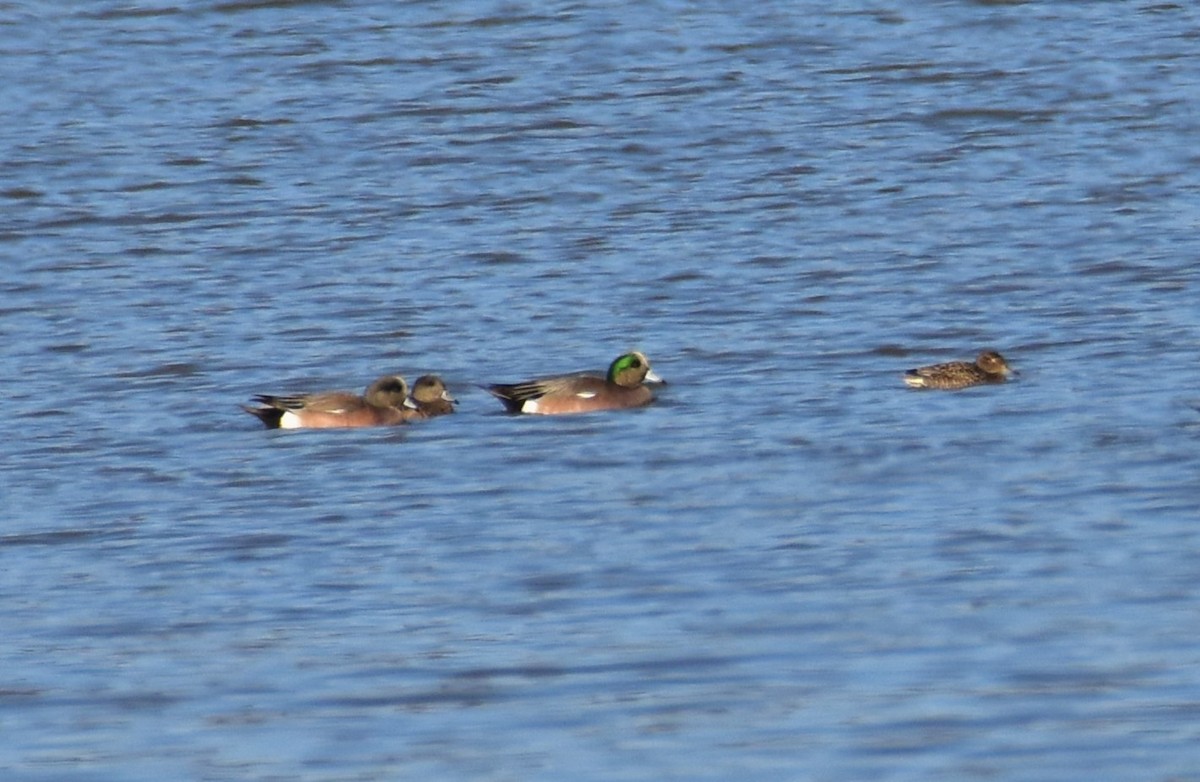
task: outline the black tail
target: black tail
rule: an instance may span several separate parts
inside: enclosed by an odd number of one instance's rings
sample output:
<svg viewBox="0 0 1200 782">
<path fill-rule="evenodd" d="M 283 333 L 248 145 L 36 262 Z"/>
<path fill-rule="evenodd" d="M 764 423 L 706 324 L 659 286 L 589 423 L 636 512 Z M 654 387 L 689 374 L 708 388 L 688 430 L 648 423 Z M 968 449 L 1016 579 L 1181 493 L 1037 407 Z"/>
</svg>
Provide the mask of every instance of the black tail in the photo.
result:
<svg viewBox="0 0 1200 782">
<path fill-rule="evenodd" d="M 266 406 L 260 407 L 252 407 L 243 405 L 242 408 L 246 412 L 255 416 L 269 429 L 276 429 L 280 427 L 280 422 L 284 411 L 278 408 Z"/>
<path fill-rule="evenodd" d="M 503 403 L 507 411 L 511 413 L 520 413 L 524 402 L 530 397 L 522 393 L 522 384 L 494 384 L 481 386 Z"/>
</svg>

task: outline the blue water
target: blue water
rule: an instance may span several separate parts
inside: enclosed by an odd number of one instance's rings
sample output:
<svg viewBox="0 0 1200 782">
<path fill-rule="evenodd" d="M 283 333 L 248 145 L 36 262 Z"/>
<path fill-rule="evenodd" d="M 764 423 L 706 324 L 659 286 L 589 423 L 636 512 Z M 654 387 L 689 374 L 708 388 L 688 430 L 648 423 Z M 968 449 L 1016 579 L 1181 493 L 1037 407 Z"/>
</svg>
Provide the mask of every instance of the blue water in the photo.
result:
<svg viewBox="0 0 1200 782">
<path fill-rule="evenodd" d="M 1200 271 L 1200 10 L 1187 3 L 943 2 L 878 4 L 647 2 L 95 2 L 0 3 L 0 369 L 7 401 L 0 431 L 0 767 L 6 780 L 948 780 L 1200 780 L 1200 393 L 1197 389 Z M 361 387 L 389 372 L 442 374 L 461 403 L 457 415 L 399 429 L 271 433 L 237 408 L 254 394 Z M 507 416 L 478 384 L 603 366 L 629 347 L 644 350 L 669 383 L 645 410 L 557 419 Z M 913 365 L 969 357 L 995 347 L 1022 373 L 1014 383 L 953 393 L 909 391 L 900 378 Z"/>
</svg>

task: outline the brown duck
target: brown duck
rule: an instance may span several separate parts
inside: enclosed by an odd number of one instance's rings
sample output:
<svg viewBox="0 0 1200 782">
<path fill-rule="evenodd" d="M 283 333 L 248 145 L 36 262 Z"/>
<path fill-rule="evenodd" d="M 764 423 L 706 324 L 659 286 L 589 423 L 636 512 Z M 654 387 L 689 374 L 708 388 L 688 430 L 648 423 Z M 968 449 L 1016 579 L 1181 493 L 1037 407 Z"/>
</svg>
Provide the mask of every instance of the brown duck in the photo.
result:
<svg viewBox="0 0 1200 782">
<path fill-rule="evenodd" d="M 943 363 L 908 370 L 904 376 L 904 381 L 909 387 L 953 390 L 977 385 L 1004 382 L 1010 374 L 1016 374 L 998 352 L 991 350 L 986 350 L 979 354 L 974 363 L 962 361 Z"/>
<path fill-rule="evenodd" d="M 361 397 L 345 390 L 286 396 L 258 395 L 253 397 L 258 406 L 242 406 L 245 411 L 257 417 L 268 428 L 296 429 L 301 428 L 340 428 L 386 426 L 404 423 L 414 411 L 405 405 L 408 395 L 408 386 L 401 376 L 384 376 L 373 382 Z"/>
</svg>

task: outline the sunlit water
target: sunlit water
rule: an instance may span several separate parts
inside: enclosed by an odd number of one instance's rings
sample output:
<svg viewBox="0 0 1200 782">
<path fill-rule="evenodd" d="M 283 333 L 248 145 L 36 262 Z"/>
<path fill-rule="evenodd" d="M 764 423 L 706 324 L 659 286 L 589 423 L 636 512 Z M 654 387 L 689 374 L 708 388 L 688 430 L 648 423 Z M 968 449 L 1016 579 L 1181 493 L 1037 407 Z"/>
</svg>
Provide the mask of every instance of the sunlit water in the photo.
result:
<svg viewBox="0 0 1200 782">
<path fill-rule="evenodd" d="M 1186 3 L 929 2 L 856 7 L 822 3 L 196 2 L 163 2 L 0 4 L 0 321 L 6 412 L 0 434 L 0 766 L 6 780 L 286 780 L 1197 779 L 1200 740 L 1200 393 L 1197 389 L 1200 269 L 1200 12 Z M 440 372 L 461 401 L 458 415 L 400 429 L 269 433 L 237 408 L 254 393 L 363 387 L 378 374 Z M 669 384 L 646 410 L 562 419 L 509 417 L 477 384 L 605 365 L 630 346 L 646 351 Z M 1022 373 L 1015 384 L 950 393 L 908 391 L 905 368 L 974 354 L 997 347 Z"/>
</svg>

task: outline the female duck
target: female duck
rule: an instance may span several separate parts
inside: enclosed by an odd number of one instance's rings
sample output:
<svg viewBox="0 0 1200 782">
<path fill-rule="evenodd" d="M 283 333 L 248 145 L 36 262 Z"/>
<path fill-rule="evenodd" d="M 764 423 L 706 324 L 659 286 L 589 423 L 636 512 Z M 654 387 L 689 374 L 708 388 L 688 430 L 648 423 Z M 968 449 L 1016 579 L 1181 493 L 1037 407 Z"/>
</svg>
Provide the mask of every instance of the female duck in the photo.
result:
<svg viewBox="0 0 1200 782">
<path fill-rule="evenodd" d="M 408 408 L 407 413 L 409 419 L 423 419 L 453 413 L 456 401 L 450 394 L 443 381 L 437 375 L 425 375 L 420 377 L 414 382 L 410 398 L 405 403 Z"/>
<path fill-rule="evenodd" d="M 340 428 L 388 426 L 404 423 L 414 411 L 405 405 L 409 388 L 401 376 L 385 376 L 374 381 L 361 397 L 351 392 L 336 391 L 287 396 L 258 395 L 253 397 L 258 407 L 243 406 L 244 410 L 260 419 L 267 428 L 297 429 L 302 428 Z"/>
<path fill-rule="evenodd" d="M 984 384 L 1004 382 L 1008 376 L 1016 373 L 1008 365 L 1005 359 L 997 351 L 987 350 L 979 354 L 974 363 L 962 361 L 937 364 L 909 370 L 905 373 L 904 380 L 909 387 L 954 390 Z"/>
</svg>

